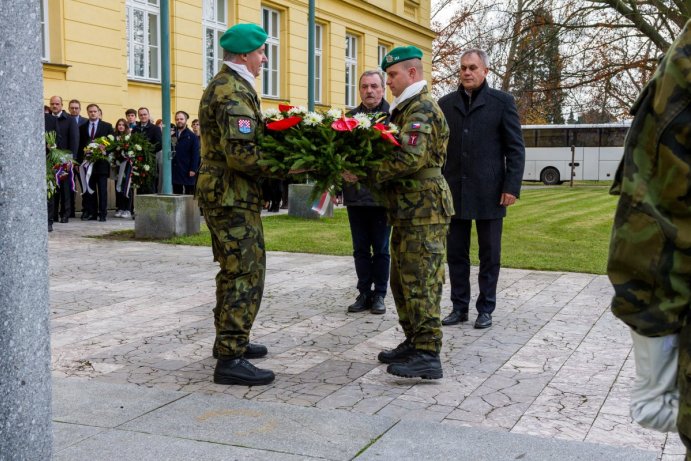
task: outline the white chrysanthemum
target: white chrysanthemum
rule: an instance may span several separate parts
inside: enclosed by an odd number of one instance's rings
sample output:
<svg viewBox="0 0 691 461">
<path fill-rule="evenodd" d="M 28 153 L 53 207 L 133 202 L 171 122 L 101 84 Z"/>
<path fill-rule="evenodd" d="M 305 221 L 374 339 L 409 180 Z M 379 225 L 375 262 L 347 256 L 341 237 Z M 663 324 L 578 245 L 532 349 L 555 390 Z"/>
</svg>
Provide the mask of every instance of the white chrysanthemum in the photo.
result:
<svg viewBox="0 0 691 461">
<path fill-rule="evenodd" d="M 297 106 L 290 109 L 289 108 L 288 114 L 292 116 L 295 115 L 304 115 L 308 112 L 306 107 L 302 106 Z"/>
<path fill-rule="evenodd" d="M 332 108 L 327 111 L 327 116 L 330 118 L 334 119 L 338 119 L 342 117 L 342 112 L 340 109 L 334 108 Z"/>
<path fill-rule="evenodd" d="M 320 114 L 315 112 L 308 112 L 303 119 L 303 122 L 305 125 L 312 126 L 318 125 L 322 123 L 324 117 Z"/>
<path fill-rule="evenodd" d="M 146 164 L 144 166 L 143 164 L 143 168 L 145 171 L 149 171 L 150 170 L 150 166 Z"/>
<path fill-rule="evenodd" d="M 134 157 L 134 152 L 131 150 L 127 152 L 127 156 L 131 158 Z"/>
<path fill-rule="evenodd" d="M 112 134 L 110 134 L 106 137 L 111 141 L 114 141 L 115 138 L 114 137 Z"/>
<path fill-rule="evenodd" d="M 388 126 L 388 131 L 393 134 L 398 134 L 399 130 L 399 129 L 395 124 L 391 123 Z"/>
<path fill-rule="evenodd" d="M 279 120 L 283 118 L 279 110 L 274 108 L 270 108 L 263 112 L 263 114 L 264 118 L 274 120 Z"/>
<path fill-rule="evenodd" d="M 128 134 L 124 136 L 124 139 L 127 141 L 129 141 L 130 138 L 130 134 Z"/>
<path fill-rule="evenodd" d="M 141 145 L 137 144 L 134 147 L 135 150 L 139 151 L 143 150 L 142 149 Z"/>
<path fill-rule="evenodd" d="M 353 116 L 353 117 L 358 123 L 357 128 L 362 129 L 368 129 L 370 128 L 372 123 L 368 115 L 363 113 L 360 113 Z"/>
</svg>

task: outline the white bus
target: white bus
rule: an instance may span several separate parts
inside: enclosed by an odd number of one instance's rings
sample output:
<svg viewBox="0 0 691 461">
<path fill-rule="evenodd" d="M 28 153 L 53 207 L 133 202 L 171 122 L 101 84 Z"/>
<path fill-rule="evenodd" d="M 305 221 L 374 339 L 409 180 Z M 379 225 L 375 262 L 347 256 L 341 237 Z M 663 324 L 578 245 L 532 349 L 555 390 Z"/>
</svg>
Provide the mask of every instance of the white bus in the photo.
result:
<svg viewBox="0 0 691 461">
<path fill-rule="evenodd" d="M 558 125 L 523 125 L 522 130 L 526 151 L 525 168 L 523 181 L 540 181 L 547 185 L 559 184 L 564 181 L 569 181 L 572 174 L 571 164 L 572 160 L 571 145 L 575 146 L 574 166 L 573 175 L 574 180 L 612 180 L 623 154 L 624 141 L 630 122 L 625 123 Z"/>
</svg>

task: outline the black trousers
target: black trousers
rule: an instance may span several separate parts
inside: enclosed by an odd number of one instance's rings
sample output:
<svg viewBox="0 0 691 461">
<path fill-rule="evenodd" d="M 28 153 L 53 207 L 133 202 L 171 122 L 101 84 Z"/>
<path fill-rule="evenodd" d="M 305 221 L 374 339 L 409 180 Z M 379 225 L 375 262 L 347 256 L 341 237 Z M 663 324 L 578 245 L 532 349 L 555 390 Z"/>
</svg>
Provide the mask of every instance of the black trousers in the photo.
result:
<svg viewBox="0 0 691 461">
<path fill-rule="evenodd" d="M 195 191 L 195 185 L 174 184 L 172 185 L 173 191 L 173 193 L 179 195 L 194 195 Z"/>
<path fill-rule="evenodd" d="M 54 221 L 59 221 L 60 216 L 69 218 L 72 213 L 70 193 L 71 195 L 71 185 L 68 180 L 60 183 L 60 187 L 55 192 L 52 198 L 54 201 L 53 217 Z"/>
<path fill-rule="evenodd" d="M 108 174 L 92 174 L 89 180 L 89 186 L 94 192 L 90 194 L 86 193 L 82 196 L 86 203 L 85 208 L 86 212 L 92 216 L 96 216 L 104 218 L 107 216 L 107 186 Z"/>
<path fill-rule="evenodd" d="M 386 220 L 386 209 L 382 207 L 362 206 L 348 206 L 347 209 L 353 244 L 353 253 L 356 272 L 358 278 L 357 289 L 362 293 L 386 296 L 390 267 L 390 256 L 389 245 L 391 229 Z"/>
<path fill-rule="evenodd" d="M 475 220 L 478 239 L 480 265 L 478 278 L 479 290 L 476 306 L 478 313 L 492 313 L 496 306 L 496 290 L 500 269 L 501 241 L 503 218 L 488 220 Z M 449 270 L 453 308 L 464 312 L 468 311 L 471 294 L 470 283 L 470 243 L 472 220 L 452 219 L 447 240 L 447 259 Z"/>
</svg>

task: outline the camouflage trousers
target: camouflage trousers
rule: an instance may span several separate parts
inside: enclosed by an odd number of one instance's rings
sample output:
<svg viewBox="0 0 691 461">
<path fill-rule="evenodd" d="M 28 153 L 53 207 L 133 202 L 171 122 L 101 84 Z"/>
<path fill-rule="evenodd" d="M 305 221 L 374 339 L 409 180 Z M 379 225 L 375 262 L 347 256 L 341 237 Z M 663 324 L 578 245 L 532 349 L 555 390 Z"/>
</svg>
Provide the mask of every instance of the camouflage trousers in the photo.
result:
<svg viewBox="0 0 691 461">
<path fill-rule="evenodd" d="M 679 367 L 677 380 L 680 394 L 679 407 L 679 412 L 677 422 L 677 428 L 681 439 L 687 449 L 686 460 L 691 461 L 691 324 L 687 319 L 687 324 L 682 328 L 679 334 Z"/>
<path fill-rule="evenodd" d="M 262 224 L 259 212 L 234 207 L 204 208 L 203 213 L 211 235 L 214 260 L 219 263 L 220 269 L 216 277 L 216 305 L 213 311 L 216 333 L 216 346 L 220 358 L 236 358 L 242 356 L 249 342 L 250 331 L 260 306 L 263 293 L 266 268 L 266 256 Z"/>
<path fill-rule="evenodd" d="M 429 225 L 403 226 L 394 226 L 392 230 L 391 247 L 391 271 L 390 278 L 391 292 L 394 299 L 400 323 L 407 339 L 419 350 L 440 352 L 442 336 L 440 313 L 440 304 L 445 275 L 444 261 L 448 224 L 431 224 Z"/>
</svg>

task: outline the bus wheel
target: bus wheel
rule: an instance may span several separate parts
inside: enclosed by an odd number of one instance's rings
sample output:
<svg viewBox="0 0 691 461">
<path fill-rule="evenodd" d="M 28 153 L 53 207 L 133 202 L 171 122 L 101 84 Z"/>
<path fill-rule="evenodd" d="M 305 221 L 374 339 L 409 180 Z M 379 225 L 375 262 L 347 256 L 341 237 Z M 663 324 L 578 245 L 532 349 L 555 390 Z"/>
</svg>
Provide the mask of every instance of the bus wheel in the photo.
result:
<svg viewBox="0 0 691 461">
<path fill-rule="evenodd" d="M 546 185 L 555 185 L 560 184 L 560 177 L 559 172 L 556 168 L 552 167 L 547 167 L 542 171 L 540 179 Z"/>
</svg>

